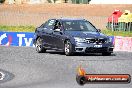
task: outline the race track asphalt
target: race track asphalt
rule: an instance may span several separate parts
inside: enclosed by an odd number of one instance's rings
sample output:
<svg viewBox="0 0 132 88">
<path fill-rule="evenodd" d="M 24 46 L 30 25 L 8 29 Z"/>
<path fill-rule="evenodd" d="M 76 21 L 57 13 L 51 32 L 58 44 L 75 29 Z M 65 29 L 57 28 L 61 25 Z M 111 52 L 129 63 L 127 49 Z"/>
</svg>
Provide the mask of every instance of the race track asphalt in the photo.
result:
<svg viewBox="0 0 132 88">
<path fill-rule="evenodd" d="M 77 54 L 73 56 L 66 56 L 62 53 L 59 52 L 49 51 L 46 53 L 36 53 L 35 48 L 29 47 L 12 47 L 0 46 L 0 71 L 4 73 L 5 73 L 5 77 L 3 81 L 0 81 L 0 88 L 132 88 L 132 83 L 126 84 L 87 84 L 83 86 L 81 86 L 77 84 L 75 79 L 76 79 L 77 68 L 80 64 L 85 69 L 88 74 L 128 74 L 132 75 L 132 53 L 128 52 L 115 52 L 110 56 L 102 56 L 98 54 L 86 54 L 88 55 L 81 54 Z"/>
</svg>

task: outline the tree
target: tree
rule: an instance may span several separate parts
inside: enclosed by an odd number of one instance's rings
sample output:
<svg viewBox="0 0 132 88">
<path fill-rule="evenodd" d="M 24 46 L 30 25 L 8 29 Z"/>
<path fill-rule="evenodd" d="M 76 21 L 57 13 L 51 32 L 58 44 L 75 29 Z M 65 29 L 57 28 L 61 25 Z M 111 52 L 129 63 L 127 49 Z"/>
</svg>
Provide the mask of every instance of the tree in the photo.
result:
<svg viewBox="0 0 132 88">
<path fill-rule="evenodd" d="M 0 0 L 0 3 L 4 3 L 6 1 L 4 0 Z"/>
<path fill-rule="evenodd" d="M 88 5 L 89 3 L 89 2 L 92 0 L 88 0 Z"/>
</svg>

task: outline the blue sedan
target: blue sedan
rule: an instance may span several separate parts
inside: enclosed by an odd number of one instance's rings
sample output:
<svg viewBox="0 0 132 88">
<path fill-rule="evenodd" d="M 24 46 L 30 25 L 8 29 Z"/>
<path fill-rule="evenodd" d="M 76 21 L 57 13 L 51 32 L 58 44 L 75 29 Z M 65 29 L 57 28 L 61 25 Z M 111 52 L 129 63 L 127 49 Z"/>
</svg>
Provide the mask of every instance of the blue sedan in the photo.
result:
<svg viewBox="0 0 132 88">
<path fill-rule="evenodd" d="M 73 19 L 65 18 L 62 18 L 58 19 L 50 19 L 43 24 L 39 27 L 36 28 L 34 37 L 33 42 L 36 47 L 36 51 L 39 53 L 46 52 L 46 50 L 52 50 L 63 51 L 67 56 L 72 55 L 76 52 L 85 53 L 102 53 L 102 55 L 111 55 L 111 53 L 113 53 L 114 44 L 113 46 L 112 40 L 111 38 L 101 33 L 99 29 L 96 29 L 96 28 L 93 24 L 88 21 L 84 19 Z"/>
</svg>

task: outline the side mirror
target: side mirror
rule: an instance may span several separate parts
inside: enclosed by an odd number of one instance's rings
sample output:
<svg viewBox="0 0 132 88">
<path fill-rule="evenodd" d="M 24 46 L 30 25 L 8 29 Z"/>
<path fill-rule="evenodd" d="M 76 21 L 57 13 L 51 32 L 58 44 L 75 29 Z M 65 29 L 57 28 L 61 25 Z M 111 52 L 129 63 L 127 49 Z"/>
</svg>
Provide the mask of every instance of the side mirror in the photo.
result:
<svg viewBox="0 0 132 88">
<path fill-rule="evenodd" d="M 97 29 L 99 33 L 100 31 L 101 33 L 101 29 Z"/>
</svg>

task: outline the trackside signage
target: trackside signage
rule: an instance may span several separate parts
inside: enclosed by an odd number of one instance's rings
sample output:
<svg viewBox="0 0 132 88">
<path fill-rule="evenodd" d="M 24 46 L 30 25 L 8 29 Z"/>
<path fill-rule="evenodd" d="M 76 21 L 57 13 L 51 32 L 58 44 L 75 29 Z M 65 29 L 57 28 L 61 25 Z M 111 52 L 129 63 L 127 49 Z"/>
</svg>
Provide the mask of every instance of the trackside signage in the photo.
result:
<svg viewBox="0 0 132 88">
<path fill-rule="evenodd" d="M 22 32 L 0 32 L 0 45 L 11 46 L 33 46 L 33 39 L 34 33 Z"/>
<path fill-rule="evenodd" d="M 0 32 L 0 45 L 11 46 L 28 46 L 32 47 L 32 46 L 34 47 L 33 43 L 33 39 L 34 33 L 32 32 Z M 110 38 L 111 38 L 113 42 L 115 47 L 114 46 L 114 51 L 127 51 L 132 52 L 132 37 L 125 37 L 117 36 L 113 37 L 115 36 L 110 36 Z"/>
<path fill-rule="evenodd" d="M 115 47 L 114 51 L 127 51 L 132 52 L 132 37 L 127 37 L 115 36 L 115 41 L 114 39 L 115 43 L 114 41 L 115 45 Z"/>
</svg>

